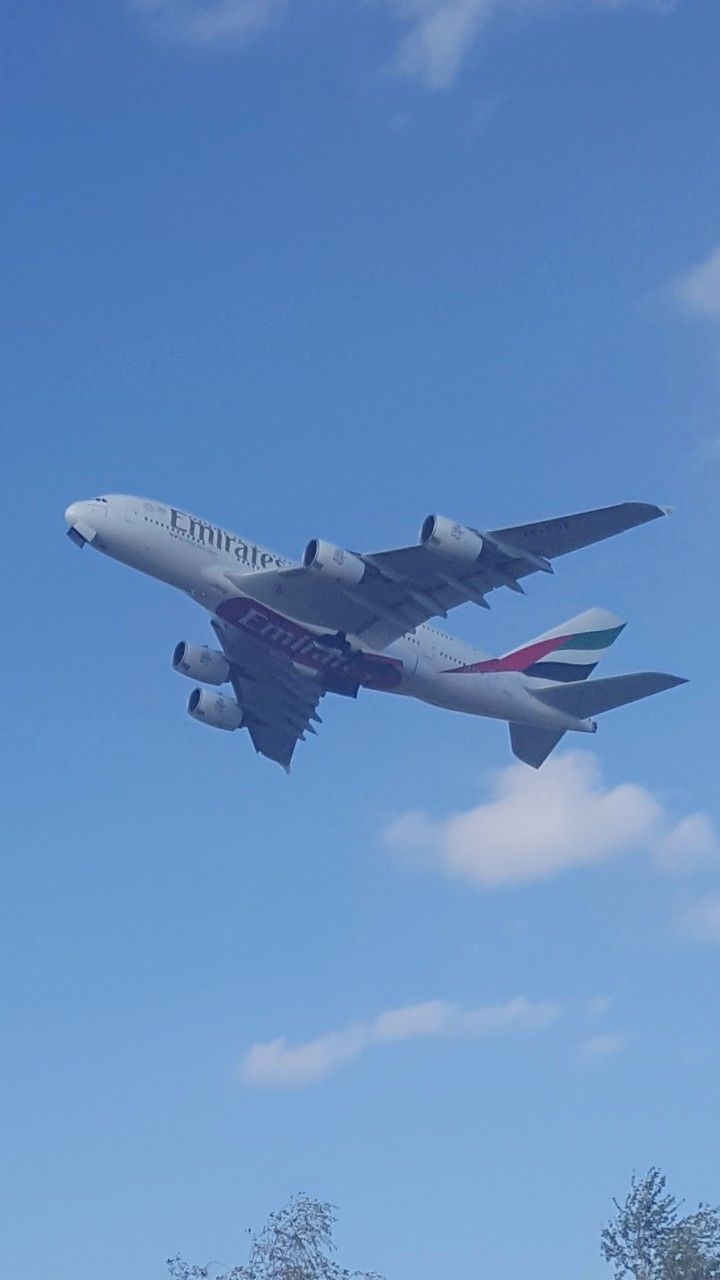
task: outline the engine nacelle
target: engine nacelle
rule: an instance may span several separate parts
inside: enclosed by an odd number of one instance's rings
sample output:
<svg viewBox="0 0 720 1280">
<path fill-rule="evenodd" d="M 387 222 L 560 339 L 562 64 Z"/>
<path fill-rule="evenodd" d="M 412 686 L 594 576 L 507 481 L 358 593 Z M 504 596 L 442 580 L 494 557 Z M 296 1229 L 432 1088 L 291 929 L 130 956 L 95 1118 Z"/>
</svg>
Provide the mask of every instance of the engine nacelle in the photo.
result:
<svg viewBox="0 0 720 1280">
<path fill-rule="evenodd" d="M 203 688 L 195 688 L 190 695 L 187 708 L 189 714 L 197 720 L 216 728 L 231 731 L 235 730 L 241 727 L 243 723 L 243 714 L 241 708 L 235 699 Z"/>
<path fill-rule="evenodd" d="M 359 556 L 319 539 L 312 539 L 307 545 L 303 554 L 303 564 L 305 568 L 321 572 L 326 580 L 347 586 L 357 585 L 364 578 L 365 566 Z"/>
<path fill-rule="evenodd" d="M 483 549 L 483 538 L 479 533 L 439 515 L 430 515 L 423 522 L 420 532 L 420 543 L 436 555 L 458 565 L 467 565 L 477 561 Z"/>
<path fill-rule="evenodd" d="M 213 685 L 220 685 L 229 681 L 230 665 L 222 653 L 209 647 L 180 642 L 175 647 L 172 658 L 173 668 L 191 679 Z"/>
</svg>

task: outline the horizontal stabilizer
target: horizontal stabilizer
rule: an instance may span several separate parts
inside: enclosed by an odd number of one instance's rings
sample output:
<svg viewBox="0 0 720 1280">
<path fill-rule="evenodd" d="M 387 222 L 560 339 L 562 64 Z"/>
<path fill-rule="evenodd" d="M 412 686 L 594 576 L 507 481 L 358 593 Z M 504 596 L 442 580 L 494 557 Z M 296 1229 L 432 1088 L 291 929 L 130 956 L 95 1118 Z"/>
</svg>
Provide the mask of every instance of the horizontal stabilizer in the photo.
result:
<svg viewBox="0 0 720 1280">
<path fill-rule="evenodd" d="M 636 701 L 687 682 L 684 678 L 664 673 L 645 672 L 564 684 L 532 691 L 533 697 L 553 708 L 582 720 Z"/>
<path fill-rule="evenodd" d="M 511 744 L 514 755 L 523 762 L 535 768 L 540 767 L 564 735 L 564 731 L 558 732 L 515 723 L 510 723 Z"/>
</svg>

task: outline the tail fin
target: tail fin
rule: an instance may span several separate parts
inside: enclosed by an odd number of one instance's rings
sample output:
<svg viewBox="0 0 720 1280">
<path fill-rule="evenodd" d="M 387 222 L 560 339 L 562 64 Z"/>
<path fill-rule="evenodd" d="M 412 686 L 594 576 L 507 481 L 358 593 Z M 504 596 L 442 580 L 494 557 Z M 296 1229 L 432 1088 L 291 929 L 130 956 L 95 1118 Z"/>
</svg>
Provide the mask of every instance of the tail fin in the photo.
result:
<svg viewBox="0 0 720 1280">
<path fill-rule="evenodd" d="M 609 611 L 595 607 L 545 633 L 536 639 L 483 666 L 487 669 L 499 671 L 520 671 L 531 676 L 565 683 L 585 680 L 592 672 L 605 651 L 617 638 L 626 624 Z"/>
<path fill-rule="evenodd" d="M 523 762 L 537 769 L 541 766 L 560 741 L 564 735 L 564 731 L 559 731 L 537 728 L 517 723 L 509 723 L 512 750 L 515 756 Z"/>
</svg>

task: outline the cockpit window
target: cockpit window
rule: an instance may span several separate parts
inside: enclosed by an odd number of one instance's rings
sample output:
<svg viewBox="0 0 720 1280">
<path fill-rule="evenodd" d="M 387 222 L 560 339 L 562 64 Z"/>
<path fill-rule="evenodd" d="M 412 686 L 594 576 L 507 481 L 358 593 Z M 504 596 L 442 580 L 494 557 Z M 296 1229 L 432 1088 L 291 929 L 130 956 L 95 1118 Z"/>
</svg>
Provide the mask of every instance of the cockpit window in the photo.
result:
<svg viewBox="0 0 720 1280">
<path fill-rule="evenodd" d="M 103 497 L 97 497 L 93 499 L 93 501 L 107 504 L 107 498 Z"/>
</svg>

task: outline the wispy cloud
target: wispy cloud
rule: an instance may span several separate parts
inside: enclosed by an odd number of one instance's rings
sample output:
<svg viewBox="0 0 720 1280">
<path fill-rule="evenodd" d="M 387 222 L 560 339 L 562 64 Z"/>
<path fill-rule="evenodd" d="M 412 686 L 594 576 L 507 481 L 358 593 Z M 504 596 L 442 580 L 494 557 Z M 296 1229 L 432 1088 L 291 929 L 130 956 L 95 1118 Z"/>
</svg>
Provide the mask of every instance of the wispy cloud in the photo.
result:
<svg viewBox="0 0 720 1280">
<path fill-rule="evenodd" d="M 528 18 L 554 12 L 580 3 L 589 8 L 619 9 L 633 6 L 659 10 L 670 7 L 674 0 L 376 0 L 375 9 L 390 16 L 393 29 L 394 51 L 389 60 L 396 74 L 418 82 L 431 91 L 450 88 L 489 22 L 506 15 Z M 158 30 L 167 35 L 197 46 L 237 45 L 278 21 L 290 8 L 301 9 L 301 0 L 129 0 Z M 354 0 L 348 0 L 342 11 L 344 21 L 353 21 L 353 11 L 360 13 L 360 5 Z"/>
<path fill-rule="evenodd" d="M 672 278 L 664 290 L 665 298 L 680 315 L 687 319 L 703 323 L 709 328 L 716 346 L 718 365 L 720 369 L 720 245 L 717 245 L 704 259 Z M 714 460 L 720 457 L 720 432 L 714 431 L 704 442 L 701 453 L 705 460 Z"/>
<path fill-rule="evenodd" d="M 710 945 L 720 945 L 720 893 L 712 892 L 698 898 L 683 910 L 679 918 L 678 923 L 681 931 L 685 936 L 694 941 Z"/>
<path fill-rule="evenodd" d="M 283 17 L 288 6 L 288 0 L 132 0 L 133 6 L 142 13 L 159 33 L 197 46 L 238 45 L 252 36 L 276 23 Z"/>
<path fill-rule="evenodd" d="M 399 74 L 418 80 L 429 90 L 443 90 L 451 85 L 485 29 L 493 20 L 508 16 L 527 19 L 556 13 L 564 8 L 578 7 L 578 0 L 390 0 L 390 5 L 397 13 L 403 28 L 396 51 L 395 66 Z M 579 0 L 583 7 L 615 10 L 632 7 L 661 11 L 673 7 L 674 0 Z"/>
<path fill-rule="evenodd" d="M 539 772 L 532 771 L 518 763 L 490 775 L 490 797 L 471 809 L 441 819 L 420 811 L 409 812 L 391 823 L 384 832 L 385 844 L 425 864 L 438 867 L 448 875 L 486 889 L 547 879 L 567 869 L 605 862 L 641 850 L 655 855 L 660 868 L 670 865 L 674 869 L 720 855 L 720 847 L 711 818 L 698 812 L 673 824 L 659 799 L 638 784 L 626 783 L 613 787 L 605 786 L 598 761 L 587 752 L 571 752 L 548 761 Z"/>
<path fill-rule="evenodd" d="M 558 1004 L 533 1002 L 523 997 L 516 997 L 503 1003 L 467 1008 L 448 1001 L 434 1000 L 382 1012 L 371 1021 L 354 1023 L 342 1029 L 328 1032 L 308 1041 L 293 1045 L 283 1038 L 253 1045 L 243 1058 L 239 1069 L 240 1077 L 247 1085 L 264 1088 L 286 1088 L 301 1087 L 327 1077 L 344 1064 L 356 1059 L 373 1046 L 427 1038 L 457 1038 L 480 1039 L 512 1034 L 540 1032 L 556 1022 L 562 1011 Z"/>
<path fill-rule="evenodd" d="M 601 1019 L 608 1013 L 612 1006 L 612 1000 L 607 996 L 598 996 L 587 1001 L 585 1013 L 587 1018 L 592 1021 L 596 1021 Z"/>
<path fill-rule="evenodd" d="M 390 0 L 399 15 L 402 30 L 395 57 L 395 67 L 399 74 L 419 81 L 429 89 L 446 89 L 454 80 L 463 62 L 483 29 L 496 12 L 503 7 L 504 0 Z M 505 0 L 504 7 L 508 9 L 508 0 Z"/>
<path fill-rule="evenodd" d="M 581 1061 L 590 1062 L 605 1059 L 619 1055 L 625 1047 L 624 1037 L 618 1031 L 610 1031 L 589 1036 L 580 1046 L 579 1055 Z"/>
<path fill-rule="evenodd" d="M 703 260 L 686 271 L 676 276 L 669 286 L 671 296 L 682 312 L 689 316 L 714 322 L 720 325 L 720 244 Z"/>
</svg>

